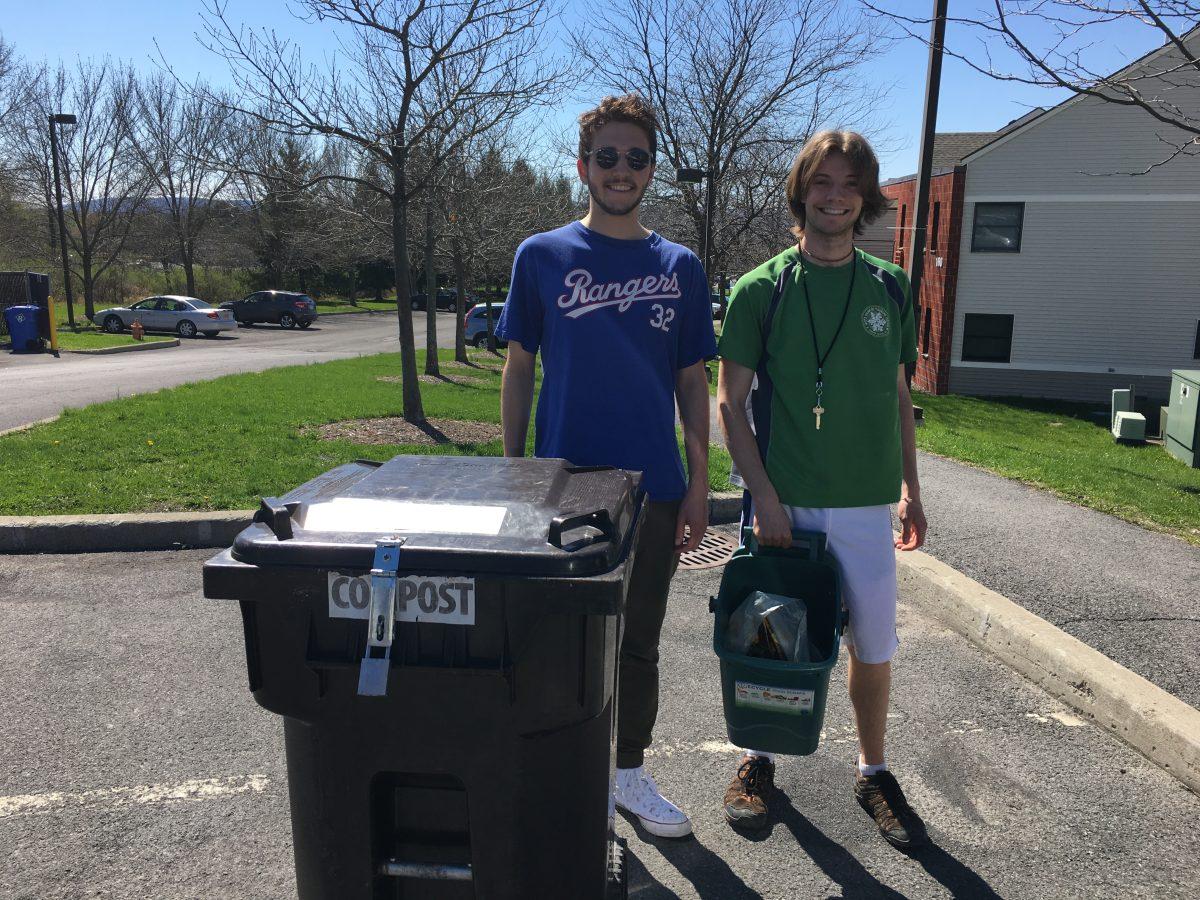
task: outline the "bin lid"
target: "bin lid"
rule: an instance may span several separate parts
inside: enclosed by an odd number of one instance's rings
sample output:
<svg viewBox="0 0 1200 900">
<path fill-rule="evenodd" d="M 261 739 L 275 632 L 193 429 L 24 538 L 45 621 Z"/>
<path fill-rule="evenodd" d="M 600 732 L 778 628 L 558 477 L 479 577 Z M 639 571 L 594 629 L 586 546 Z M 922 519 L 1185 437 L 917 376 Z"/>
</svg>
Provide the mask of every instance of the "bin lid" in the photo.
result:
<svg viewBox="0 0 1200 900">
<path fill-rule="evenodd" d="M 238 535 L 231 551 L 236 560 L 250 564 L 369 570 L 373 563 L 376 539 L 393 535 L 402 536 L 400 570 L 492 573 L 557 577 L 594 575 L 610 571 L 625 559 L 644 498 L 640 474 L 606 467 L 576 467 L 561 459 L 420 456 L 398 456 L 387 462 L 359 461 L 336 467 L 279 498 L 264 498 L 253 523 Z"/>
</svg>

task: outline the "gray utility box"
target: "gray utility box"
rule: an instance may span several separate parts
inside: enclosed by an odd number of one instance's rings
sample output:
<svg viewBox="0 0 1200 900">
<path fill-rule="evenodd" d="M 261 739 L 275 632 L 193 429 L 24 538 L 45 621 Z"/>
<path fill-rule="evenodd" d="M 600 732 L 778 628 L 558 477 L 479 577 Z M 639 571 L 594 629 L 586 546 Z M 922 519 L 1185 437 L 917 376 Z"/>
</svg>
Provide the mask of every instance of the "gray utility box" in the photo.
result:
<svg viewBox="0 0 1200 900">
<path fill-rule="evenodd" d="M 1194 468 L 1200 468 L 1200 431 L 1197 412 L 1200 401 L 1200 370 L 1174 370 L 1172 374 L 1171 393 L 1163 444 L 1172 455 Z"/>
</svg>

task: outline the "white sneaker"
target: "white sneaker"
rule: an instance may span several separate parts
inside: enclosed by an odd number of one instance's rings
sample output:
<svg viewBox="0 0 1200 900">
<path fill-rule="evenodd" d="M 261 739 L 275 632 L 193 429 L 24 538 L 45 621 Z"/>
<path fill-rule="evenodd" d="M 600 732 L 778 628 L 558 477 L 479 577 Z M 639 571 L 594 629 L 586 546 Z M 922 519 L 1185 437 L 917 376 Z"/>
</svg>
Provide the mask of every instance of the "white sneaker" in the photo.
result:
<svg viewBox="0 0 1200 900">
<path fill-rule="evenodd" d="M 615 800 L 617 806 L 635 816 L 646 831 L 655 836 L 673 838 L 684 837 L 692 833 L 692 825 L 686 814 L 662 795 L 652 777 L 646 773 L 643 767 L 632 769 L 617 769 Z"/>
</svg>

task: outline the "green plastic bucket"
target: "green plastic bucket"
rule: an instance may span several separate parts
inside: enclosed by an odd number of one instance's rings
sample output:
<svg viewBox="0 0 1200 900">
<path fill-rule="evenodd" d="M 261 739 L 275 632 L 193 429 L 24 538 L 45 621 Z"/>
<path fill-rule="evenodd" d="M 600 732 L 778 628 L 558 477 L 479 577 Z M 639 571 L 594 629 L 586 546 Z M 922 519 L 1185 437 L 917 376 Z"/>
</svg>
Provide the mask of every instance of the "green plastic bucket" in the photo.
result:
<svg viewBox="0 0 1200 900">
<path fill-rule="evenodd" d="M 794 532 L 792 548 L 759 547 L 750 529 L 744 529 L 742 546 L 727 563 L 718 595 L 710 603 L 714 616 L 713 648 L 720 660 L 723 700 L 729 741 L 740 747 L 791 755 L 812 754 L 818 746 L 824 718 L 830 674 L 838 659 L 841 635 L 846 621 L 838 567 L 826 549 L 826 535 L 818 532 Z M 818 661 L 802 663 L 752 657 L 725 649 L 725 636 L 731 614 L 755 590 L 803 599 L 806 603 L 809 638 L 822 655 Z"/>
</svg>

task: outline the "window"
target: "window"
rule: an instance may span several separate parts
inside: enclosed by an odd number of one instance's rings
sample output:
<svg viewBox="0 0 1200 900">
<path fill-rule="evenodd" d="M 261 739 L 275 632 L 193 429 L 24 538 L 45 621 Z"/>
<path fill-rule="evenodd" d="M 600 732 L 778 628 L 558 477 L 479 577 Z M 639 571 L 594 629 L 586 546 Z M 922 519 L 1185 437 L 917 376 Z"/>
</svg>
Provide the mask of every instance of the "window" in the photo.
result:
<svg viewBox="0 0 1200 900">
<path fill-rule="evenodd" d="M 932 210 L 932 222 L 929 235 L 929 251 L 936 252 L 937 248 L 937 244 L 940 215 L 940 202 L 934 202 Z"/>
<path fill-rule="evenodd" d="M 1010 359 L 1014 316 L 1010 315 L 984 314 L 965 314 L 961 360 L 967 361 L 1008 363 Z"/>
<path fill-rule="evenodd" d="M 922 344 L 923 352 L 927 357 L 929 353 L 929 344 L 931 324 L 931 309 L 927 306 L 924 312 L 923 335 Z"/>
<path fill-rule="evenodd" d="M 1195 344 L 1193 354 L 1193 359 L 1200 359 L 1200 321 L 1198 321 L 1197 326 Z"/>
<path fill-rule="evenodd" d="M 906 206 L 901 204 L 897 243 L 898 248 L 902 250 L 906 244 Z"/>
<path fill-rule="evenodd" d="M 1024 203 L 976 203 L 974 210 L 974 219 L 972 237 L 972 252 L 1020 252 L 1023 220 Z"/>
</svg>

